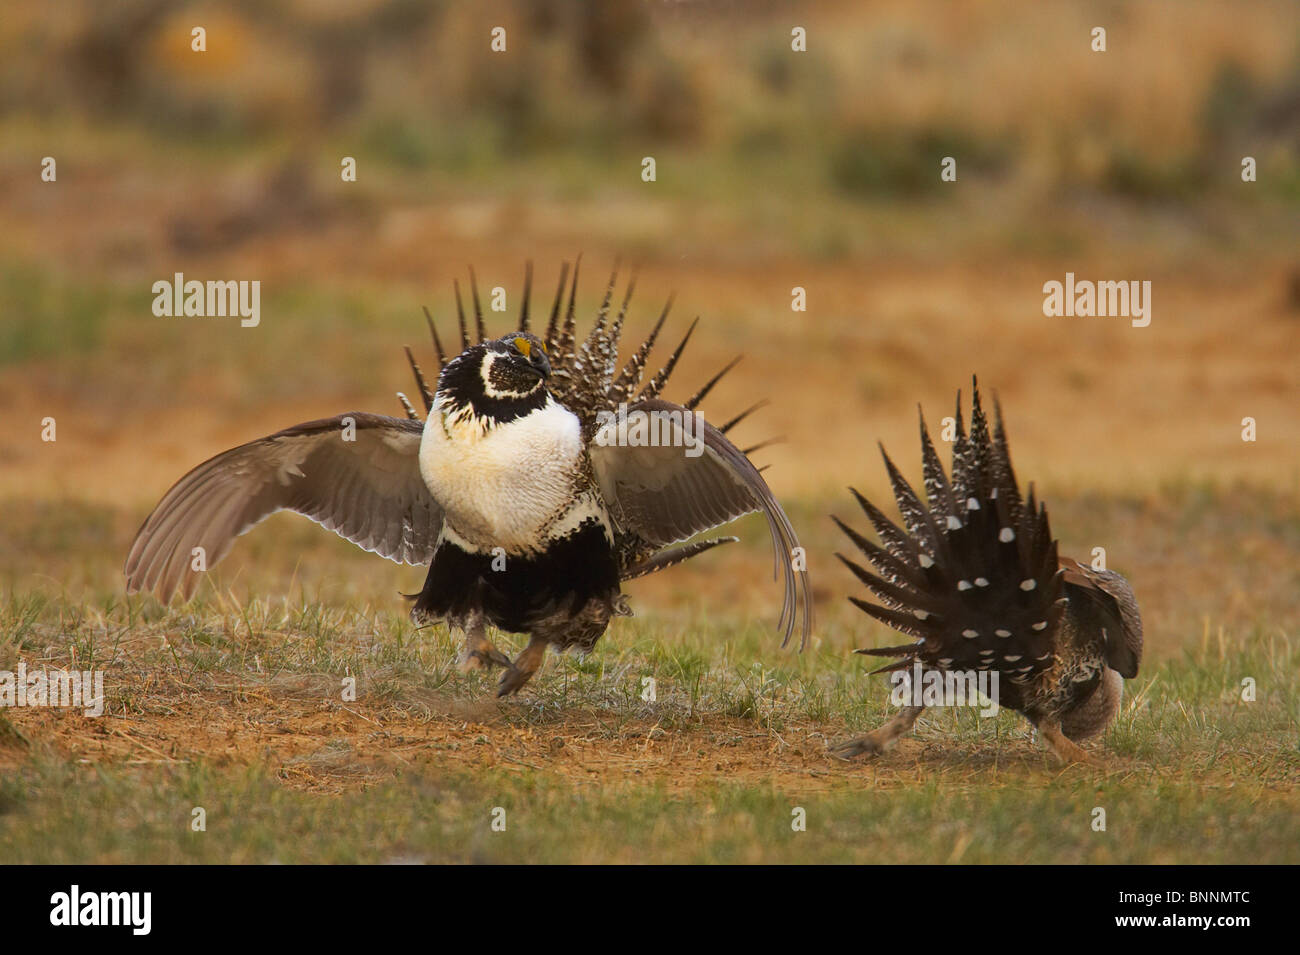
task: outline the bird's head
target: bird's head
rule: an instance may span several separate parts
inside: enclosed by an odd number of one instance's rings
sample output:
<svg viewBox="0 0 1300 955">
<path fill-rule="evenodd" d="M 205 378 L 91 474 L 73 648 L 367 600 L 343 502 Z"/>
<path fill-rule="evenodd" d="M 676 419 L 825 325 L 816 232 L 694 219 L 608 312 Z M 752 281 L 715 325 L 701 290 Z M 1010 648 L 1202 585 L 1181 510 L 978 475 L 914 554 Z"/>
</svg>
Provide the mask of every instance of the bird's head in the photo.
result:
<svg viewBox="0 0 1300 955">
<path fill-rule="evenodd" d="M 445 412 L 468 411 L 479 417 L 500 423 L 526 414 L 545 405 L 547 398 L 546 385 L 551 369 L 545 346 L 541 340 L 528 332 L 515 332 L 502 337 L 473 345 L 447 364 L 441 373 L 438 389 L 439 402 Z"/>
</svg>

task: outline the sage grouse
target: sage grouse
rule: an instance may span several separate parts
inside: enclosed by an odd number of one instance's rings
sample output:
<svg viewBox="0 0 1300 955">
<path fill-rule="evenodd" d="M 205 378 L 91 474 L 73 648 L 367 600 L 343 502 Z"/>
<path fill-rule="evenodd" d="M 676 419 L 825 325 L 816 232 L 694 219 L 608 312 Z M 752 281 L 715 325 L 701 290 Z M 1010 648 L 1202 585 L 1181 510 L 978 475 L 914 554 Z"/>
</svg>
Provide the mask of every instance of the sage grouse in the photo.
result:
<svg viewBox="0 0 1300 955">
<path fill-rule="evenodd" d="M 928 671 L 956 674 L 996 673 L 996 703 L 1024 714 L 1057 756 L 1066 761 L 1093 761 L 1076 742 L 1101 733 L 1118 712 L 1124 679 L 1136 676 L 1142 652 L 1142 626 L 1134 594 L 1123 576 L 1059 557 L 1044 506 L 1036 502 L 1032 483 L 1026 500 L 1022 499 L 1011 463 L 999 404 L 992 435 L 974 381 L 970 435 L 966 435 L 958 393 L 950 480 L 937 456 L 922 415 L 920 429 L 926 502 L 922 501 L 881 448 L 905 531 L 856 491 L 852 492 L 881 540 L 879 547 L 833 517 L 878 573 L 873 573 L 840 554 L 836 556 L 883 602 L 880 606 L 852 596 L 850 601 L 876 619 L 916 639 L 915 643 L 856 652 L 900 659 L 874 673 L 907 670 L 924 678 Z M 907 705 L 891 720 L 873 732 L 831 749 L 843 758 L 883 752 L 912 727 L 924 705 Z"/>
<path fill-rule="evenodd" d="M 695 409 L 734 361 L 681 406 L 659 398 L 694 328 L 694 324 L 659 372 L 642 385 L 648 357 L 669 312 L 666 306 L 648 337 L 619 369 L 618 348 L 633 282 L 616 317 L 610 314 L 617 269 L 586 340 L 575 339 L 576 266 L 561 320 L 569 269 L 564 265 L 543 340 L 530 331 L 528 268 L 517 330 L 495 340 L 487 337 L 476 284 L 473 291 L 477 341 L 471 342 L 457 284 L 462 352 L 449 360 L 426 310 L 441 371 L 431 392 L 409 348 L 407 353 L 428 416 L 424 423 L 403 394 L 406 419 L 356 412 L 301 424 L 230 450 L 198 466 L 170 489 L 140 529 L 124 565 L 129 591 L 152 589 L 165 601 L 178 589 L 189 598 L 202 574 L 227 553 L 236 537 L 277 510 L 295 510 L 358 545 L 397 562 L 430 565 L 411 612 L 417 623 L 443 621 L 466 632 L 464 666 L 505 666 L 498 695 L 517 692 L 538 668 L 548 645 L 590 651 L 614 615 L 629 613 L 620 583 L 673 565 L 735 538 L 690 541 L 695 535 L 757 510 L 765 512 L 785 590 L 780 624 L 788 643 L 802 602 L 802 634 L 806 642 L 811 620 L 808 580 L 797 559 L 796 533 L 756 467 L 724 434 L 747 413 L 715 429 Z M 488 639 L 486 625 L 531 637 L 513 663 Z"/>
</svg>

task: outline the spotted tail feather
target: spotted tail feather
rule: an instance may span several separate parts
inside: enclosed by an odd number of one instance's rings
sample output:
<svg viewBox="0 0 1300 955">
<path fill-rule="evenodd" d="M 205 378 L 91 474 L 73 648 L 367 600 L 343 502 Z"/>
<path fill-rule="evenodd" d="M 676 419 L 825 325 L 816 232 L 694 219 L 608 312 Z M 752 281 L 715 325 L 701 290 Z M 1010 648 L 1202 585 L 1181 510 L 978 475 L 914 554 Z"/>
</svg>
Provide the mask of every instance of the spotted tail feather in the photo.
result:
<svg viewBox="0 0 1300 955">
<path fill-rule="evenodd" d="M 842 520 L 834 519 L 871 568 L 841 554 L 836 555 L 878 600 L 877 604 L 854 596 L 849 599 L 870 616 L 916 639 L 913 643 L 858 652 L 898 659 L 878 672 L 911 667 L 915 659 L 941 669 L 999 669 L 1021 682 L 1052 665 L 1055 633 L 1065 608 L 1063 576 L 1045 508 L 1037 504 L 1032 486 L 1023 500 L 1012 469 L 1000 408 L 992 432 L 982 407 L 977 382 L 973 382 L 970 432 L 965 431 L 959 393 L 951 472 L 945 474 L 922 416 L 920 425 L 925 498 L 916 492 L 881 448 L 902 527 L 857 492 L 852 491 L 881 543 L 872 543 Z"/>
</svg>

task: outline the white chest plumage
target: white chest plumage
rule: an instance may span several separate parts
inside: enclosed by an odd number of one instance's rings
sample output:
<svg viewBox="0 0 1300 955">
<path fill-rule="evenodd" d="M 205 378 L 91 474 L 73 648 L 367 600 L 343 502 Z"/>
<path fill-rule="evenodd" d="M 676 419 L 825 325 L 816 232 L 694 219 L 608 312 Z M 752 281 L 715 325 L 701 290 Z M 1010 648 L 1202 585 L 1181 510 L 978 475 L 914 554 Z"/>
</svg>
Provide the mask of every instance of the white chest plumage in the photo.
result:
<svg viewBox="0 0 1300 955">
<path fill-rule="evenodd" d="M 475 418 L 444 414 L 446 409 L 436 402 L 423 432 L 419 460 L 422 477 L 445 512 L 450 531 L 463 543 L 483 552 L 501 546 L 508 554 L 535 551 L 566 523 L 580 501 L 588 511 L 595 502 L 582 492 L 582 438 L 578 417 L 550 398 L 543 408 L 511 421 L 486 429 Z"/>
</svg>

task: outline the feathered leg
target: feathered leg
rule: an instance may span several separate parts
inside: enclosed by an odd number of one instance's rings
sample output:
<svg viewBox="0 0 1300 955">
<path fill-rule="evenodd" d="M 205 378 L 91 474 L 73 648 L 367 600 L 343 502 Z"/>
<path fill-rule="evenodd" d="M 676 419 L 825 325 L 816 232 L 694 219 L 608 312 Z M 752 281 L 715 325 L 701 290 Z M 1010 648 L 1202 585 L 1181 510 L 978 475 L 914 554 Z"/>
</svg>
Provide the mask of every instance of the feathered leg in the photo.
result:
<svg viewBox="0 0 1300 955">
<path fill-rule="evenodd" d="M 510 668 L 512 662 L 486 637 L 486 621 L 482 614 L 475 614 L 465 626 L 466 640 L 459 666 L 464 671 L 486 668 L 496 665 Z"/>
<path fill-rule="evenodd" d="M 515 660 L 502 675 L 499 683 L 498 698 L 518 692 L 541 666 L 547 647 L 547 640 L 534 634 L 524 650 L 519 653 Z"/>
<path fill-rule="evenodd" d="M 1045 717 L 1035 723 L 1040 737 L 1063 763 L 1080 763 L 1096 767 L 1103 765 L 1102 761 L 1085 750 L 1066 736 L 1058 719 Z"/>
<path fill-rule="evenodd" d="M 834 745 L 830 749 L 831 754 L 842 759 L 850 759 L 863 754 L 875 756 L 880 755 L 890 748 L 904 735 L 911 730 L 916 720 L 923 710 L 924 706 L 905 706 L 890 720 L 875 730 L 863 736 Z"/>
</svg>

